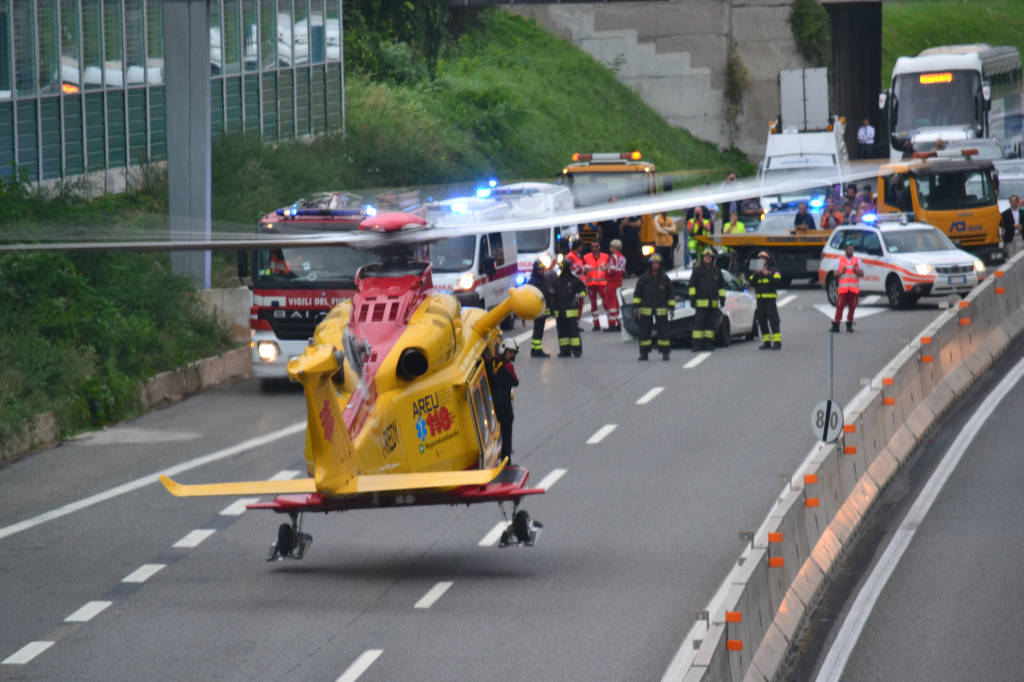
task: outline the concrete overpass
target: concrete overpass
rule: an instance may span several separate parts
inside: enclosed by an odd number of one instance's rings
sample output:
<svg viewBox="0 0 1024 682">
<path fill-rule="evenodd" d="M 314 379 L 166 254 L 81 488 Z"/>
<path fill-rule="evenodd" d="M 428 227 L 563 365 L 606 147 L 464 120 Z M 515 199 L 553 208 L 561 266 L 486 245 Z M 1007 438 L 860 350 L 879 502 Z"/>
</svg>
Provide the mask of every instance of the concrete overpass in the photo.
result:
<svg viewBox="0 0 1024 682">
<path fill-rule="evenodd" d="M 491 2 L 487 0 L 453 0 L 452 5 L 501 5 L 511 13 L 534 19 L 543 27 L 572 42 L 615 71 L 621 81 L 639 93 L 647 103 L 671 123 L 721 147 L 736 146 L 755 159 L 762 157 L 768 124 L 779 112 L 777 78 L 779 70 L 811 65 L 799 53 L 788 21 L 794 0 L 667 0 L 587 3 L 567 2 Z M 864 115 L 870 115 L 876 128 L 881 129 L 876 103 L 880 85 L 881 53 L 881 0 L 822 0 L 832 22 L 832 79 L 829 96 L 833 113 L 848 117 L 848 147 L 855 148 L 855 129 Z M 735 127 L 726 124 L 724 92 L 729 41 L 734 42 L 740 58 L 750 75 Z"/>
</svg>

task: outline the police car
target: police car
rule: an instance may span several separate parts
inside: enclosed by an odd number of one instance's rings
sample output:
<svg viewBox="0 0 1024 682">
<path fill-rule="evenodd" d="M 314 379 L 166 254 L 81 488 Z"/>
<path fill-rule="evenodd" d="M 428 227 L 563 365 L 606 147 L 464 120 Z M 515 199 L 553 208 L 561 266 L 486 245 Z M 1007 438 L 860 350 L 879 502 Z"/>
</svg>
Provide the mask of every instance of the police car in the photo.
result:
<svg viewBox="0 0 1024 682">
<path fill-rule="evenodd" d="M 911 307 L 923 296 L 966 295 L 984 275 L 985 264 L 973 255 L 956 247 L 945 234 L 930 224 L 915 221 L 912 214 L 886 214 L 875 217 L 867 216 L 866 221 L 856 225 L 844 225 L 836 228 L 830 236 L 823 251 L 819 271 L 819 279 L 831 304 L 835 305 L 838 289 L 838 258 L 845 253 L 845 244 L 853 242 L 855 256 L 859 257 L 864 273 L 860 281 L 860 292 L 884 294 L 893 309 Z"/>
<path fill-rule="evenodd" d="M 745 290 L 742 284 L 731 273 L 723 269 L 722 274 L 726 291 L 724 314 L 719 316 L 714 343 L 719 346 L 729 346 L 733 336 L 743 336 L 750 341 L 755 336 L 754 315 L 756 305 L 753 294 Z M 676 306 L 668 314 L 669 337 L 673 342 L 690 341 L 693 330 L 693 318 L 695 311 L 688 301 L 688 288 L 692 270 L 688 268 L 679 268 L 666 272 L 673 285 Z M 633 314 L 633 288 L 622 287 L 617 293 L 622 319 L 622 334 L 624 341 L 633 341 L 639 334 L 639 324 Z M 656 329 L 652 332 L 656 337 Z"/>
</svg>

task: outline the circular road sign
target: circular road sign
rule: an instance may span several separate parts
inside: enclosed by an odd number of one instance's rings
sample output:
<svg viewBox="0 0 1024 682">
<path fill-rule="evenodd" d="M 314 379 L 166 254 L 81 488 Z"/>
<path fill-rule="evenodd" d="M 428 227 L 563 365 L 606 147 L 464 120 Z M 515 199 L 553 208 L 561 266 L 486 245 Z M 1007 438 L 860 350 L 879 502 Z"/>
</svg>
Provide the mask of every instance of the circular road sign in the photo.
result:
<svg viewBox="0 0 1024 682">
<path fill-rule="evenodd" d="M 844 418 L 841 406 L 831 400 L 826 400 L 818 403 L 813 409 L 811 415 L 812 431 L 816 437 L 825 442 L 832 443 L 836 441 L 844 426 Z"/>
</svg>

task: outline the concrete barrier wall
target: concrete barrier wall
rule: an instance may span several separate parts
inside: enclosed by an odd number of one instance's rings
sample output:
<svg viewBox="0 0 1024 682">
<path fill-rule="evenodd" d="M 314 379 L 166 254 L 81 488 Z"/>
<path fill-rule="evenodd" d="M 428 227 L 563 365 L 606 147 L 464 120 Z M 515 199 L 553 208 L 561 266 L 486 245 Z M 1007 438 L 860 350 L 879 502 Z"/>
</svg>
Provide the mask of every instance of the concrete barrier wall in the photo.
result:
<svg viewBox="0 0 1024 682">
<path fill-rule="evenodd" d="M 776 679 L 803 621 L 879 493 L 898 472 L 936 420 L 982 374 L 1024 328 L 1024 252 L 975 288 L 967 298 L 943 313 L 879 372 L 846 408 L 844 431 L 835 445 L 817 444 L 782 493 L 762 526 L 728 578 L 728 591 L 717 613 L 709 613 L 709 624 L 690 667 L 677 679 L 709 681 L 768 681 Z"/>
</svg>

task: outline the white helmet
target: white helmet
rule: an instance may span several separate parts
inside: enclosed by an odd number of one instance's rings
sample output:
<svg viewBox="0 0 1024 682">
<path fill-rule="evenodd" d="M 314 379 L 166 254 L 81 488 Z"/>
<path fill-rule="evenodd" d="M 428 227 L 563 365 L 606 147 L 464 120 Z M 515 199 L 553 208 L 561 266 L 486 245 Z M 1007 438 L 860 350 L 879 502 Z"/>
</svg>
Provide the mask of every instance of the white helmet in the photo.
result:
<svg viewBox="0 0 1024 682">
<path fill-rule="evenodd" d="M 501 346 L 501 351 L 512 351 L 518 353 L 519 349 L 519 345 L 513 338 L 509 338 L 504 340 Z"/>
</svg>

